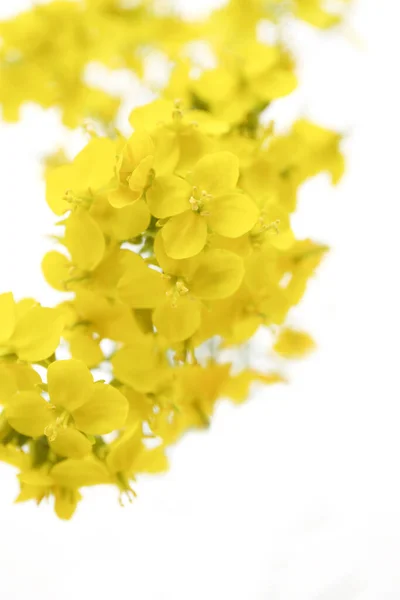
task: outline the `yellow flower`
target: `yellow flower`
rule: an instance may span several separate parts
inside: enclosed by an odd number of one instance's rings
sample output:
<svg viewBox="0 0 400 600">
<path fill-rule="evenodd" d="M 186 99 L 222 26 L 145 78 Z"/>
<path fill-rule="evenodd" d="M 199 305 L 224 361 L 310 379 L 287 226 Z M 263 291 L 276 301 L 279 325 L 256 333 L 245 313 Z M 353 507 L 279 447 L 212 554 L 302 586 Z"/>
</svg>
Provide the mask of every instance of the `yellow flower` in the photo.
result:
<svg viewBox="0 0 400 600">
<path fill-rule="evenodd" d="M 207 70 L 196 80 L 192 81 L 192 87 L 196 96 L 206 103 L 213 115 L 221 116 L 230 123 L 243 123 L 252 112 L 259 113 L 273 100 L 290 94 L 298 86 L 291 57 L 280 46 L 272 46 L 252 41 L 240 48 L 238 55 L 232 54 L 215 69 Z"/>
<path fill-rule="evenodd" d="M 139 427 L 137 426 L 127 431 L 110 445 L 109 452 L 106 458 L 106 464 L 111 474 L 113 475 L 121 493 L 120 500 L 125 492 L 130 501 L 136 495 L 128 481 L 134 479 L 137 474 L 146 473 L 154 474 L 163 472 L 168 469 L 168 462 L 166 457 L 164 448 L 161 446 L 151 449 L 147 449 L 142 440 L 142 433 Z"/>
<path fill-rule="evenodd" d="M 82 151 L 78 154 L 72 162 L 58 167 L 49 169 L 46 178 L 46 201 L 55 214 L 60 215 L 77 206 L 88 208 L 93 200 L 93 195 L 109 184 L 114 174 L 116 150 L 116 143 L 106 138 L 92 138 Z"/>
<path fill-rule="evenodd" d="M 184 174 L 191 170 L 195 164 L 205 153 L 213 151 L 217 137 L 229 131 L 229 124 L 214 117 L 208 112 L 201 110 L 195 110 L 188 107 L 183 107 L 180 100 L 171 101 L 164 98 L 160 98 L 150 103 L 133 110 L 129 120 L 132 127 L 137 131 L 152 131 L 151 136 L 159 150 L 158 157 L 158 165 L 163 165 L 164 173 L 158 174 L 166 174 L 174 169 L 180 174 Z"/>
<path fill-rule="evenodd" d="M 128 401 L 116 388 L 101 382 L 95 383 L 89 369 L 77 359 L 53 362 L 48 369 L 48 391 L 51 402 L 47 402 L 37 391 L 18 392 L 7 404 L 5 414 L 8 423 L 21 434 L 35 438 L 45 434 L 49 439 L 50 445 L 54 444 L 54 451 L 62 456 L 79 457 L 90 452 L 90 444 L 83 434 L 98 435 L 109 433 L 124 426 L 128 411 Z"/>
<path fill-rule="evenodd" d="M 201 252 L 206 244 L 208 235 L 208 229 L 226 237 L 234 238 L 239 237 L 250 230 L 255 223 L 258 215 L 257 208 L 250 198 L 236 189 L 239 176 L 239 164 L 235 155 L 228 152 L 221 152 L 207 155 L 198 161 L 190 178 L 192 185 L 191 196 L 183 199 L 179 211 L 175 205 L 172 213 L 170 208 L 171 193 L 161 188 L 157 194 L 152 194 L 150 202 L 150 210 L 154 210 L 154 206 L 166 216 L 173 215 L 162 229 L 162 234 L 167 255 L 175 259 L 182 259 L 191 257 Z"/>
<path fill-rule="evenodd" d="M 48 468 L 44 467 L 39 469 L 26 468 L 19 474 L 20 492 L 16 500 L 17 503 L 33 500 L 38 504 L 44 499 L 54 495 L 54 508 L 58 517 L 65 520 L 69 520 L 73 515 L 81 498 L 81 496 L 77 489 L 69 489 L 58 485 L 53 477 L 48 472 Z"/>
<path fill-rule="evenodd" d="M 155 149 L 154 144 L 150 136 L 141 132 L 134 132 L 123 148 L 117 164 L 118 186 L 116 190 L 111 192 L 108 197 L 110 204 L 116 208 L 120 208 L 133 203 L 141 198 L 145 189 L 149 182 L 150 173 L 153 167 L 154 161 Z"/>
</svg>

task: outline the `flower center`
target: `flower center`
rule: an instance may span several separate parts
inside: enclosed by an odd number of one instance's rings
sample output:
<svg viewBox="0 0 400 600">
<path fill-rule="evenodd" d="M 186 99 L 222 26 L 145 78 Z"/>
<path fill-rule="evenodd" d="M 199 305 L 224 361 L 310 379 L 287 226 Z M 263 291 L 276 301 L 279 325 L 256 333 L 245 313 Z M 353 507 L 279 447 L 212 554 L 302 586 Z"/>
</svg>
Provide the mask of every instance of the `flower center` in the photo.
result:
<svg viewBox="0 0 400 600">
<path fill-rule="evenodd" d="M 189 200 L 191 206 L 191 210 L 200 214 L 204 216 L 209 213 L 204 210 L 209 202 L 212 198 L 212 195 L 205 190 L 199 190 L 195 185 L 192 190 L 192 194 Z"/>
<path fill-rule="evenodd" d="M 172 306 L 176 307 L 179 298 L 189 293 L 189 289 L 186 284 L 182 279 L 177 279 L 171 287 L 166 293 L 167 296 L 170 297 Z"/>
</svg>

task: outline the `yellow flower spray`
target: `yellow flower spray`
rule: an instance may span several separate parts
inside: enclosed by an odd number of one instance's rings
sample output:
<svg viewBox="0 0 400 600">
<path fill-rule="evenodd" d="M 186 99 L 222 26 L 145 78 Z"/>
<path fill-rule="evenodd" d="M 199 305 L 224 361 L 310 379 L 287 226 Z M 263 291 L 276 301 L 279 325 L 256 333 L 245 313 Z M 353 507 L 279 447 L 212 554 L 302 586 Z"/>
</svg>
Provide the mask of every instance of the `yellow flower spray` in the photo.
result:
<svg viewBox="0 0 400 600">
<path fill-rule="evenodd" d="M 16 302 L 11 293 L 0 294 L 0 459 L 19 469 L 20 493 L 17 502 L 53 497 L 57 516 L 70 519 L 81 497 L 81 487 L 113 483 L 129 502 L 134 498 L 136 477 L 141 474 L 167 471 L 166 449 L 188 430 L 208 426 L 218 399 L 227 398 L 238 404 L 248 398 L 252 384 L 271 384 L 285 380 L 280 373 L 240 366 L 240 351 L 262 327 L 273 335 L 272 350 L 285 358 L 297 358 L 314 348 L 312 338 L 285 325 L 288 313 L 299 301 L 327 249 L 323 244 L 296 239 L 290 224 L 300 186 L 309 178 L 325 171 L 336 184 L 345 169 L 338 134 L 303 119 L 279 136 L 267 116 L 270 104 L 291 93 L 297 85 L 293 55 L 281 44 L 265 44 L 257 34 L 259 22 L 268 20 L 277 25 L 291 14 L 323 29 L 339 22 L 339 15 L 326 12 L 320 0 L 273 1 L 233 0 L 203 20 L 187 22 L 151 0 L 125 7 L 117 0 L 53 1 L 0 24 L 0 102 L 5 120 L 18 119 L 20 105 L 29 101 L 60 109 L 64 123 L 74 128 L 89 117 L 110 135 L 93 136 L 72 162 L 58 156 L 46 170 L 46 201 L 57 217 L 59 249 L 48 252 L 41 263 L 46 281 L 66 296 L 57 308 L 44 308 L 30 298 Z M 166 56 L 172 66 L 169 79 L 154 101 L 131 111 L 132 133 L 125 138 L 115 127 L 119 100 L 85 83 L 85 69 L 93 60 L 112 68 L 129 68 L 146 83 L 146 61 L 156 51 Z M 205 67 L 191 47 L 200 40 L 213 57 L 213 65 Z M 59 345 L 69 353 L 70 359 L 59 360 Z"/>
</svg>

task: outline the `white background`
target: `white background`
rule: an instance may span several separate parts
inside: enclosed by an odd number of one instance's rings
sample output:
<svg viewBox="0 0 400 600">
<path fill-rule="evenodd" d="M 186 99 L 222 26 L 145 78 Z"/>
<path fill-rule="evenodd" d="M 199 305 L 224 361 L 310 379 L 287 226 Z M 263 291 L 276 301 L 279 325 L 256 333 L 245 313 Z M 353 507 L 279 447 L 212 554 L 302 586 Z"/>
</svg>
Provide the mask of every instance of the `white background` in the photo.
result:
<svg viewBox="0 0 400 600">
<path fill-rule="evenodd" d="M 113 490 L 89 490 L 72 523 L 58 522 L 49 506 L 12 505 L 17 491 L 13 469 L 0 465 L 0 597 L 6 600 L 92 598 L 99 600 L 122 597 L 149 600 L 393 600 L 400 598 L 400 501 L 399 464 L 400 460 L 398 359 L 399 321 L 398 261 L 400 100 L 398 85 L 400 38 L 398 32 L 399 7 L 396 0 L 359 0 L 347 31 L 323 36 L 304 26 L 291 41 L 301 49 L 303 87 L 274 111 L 283 123 L 300 113 L 345 132 L 348 172 L 340 188 L 331 190 L 323 176 L 304 187 L 295 224 L 298 235 L 310 235 L 333 246 L 299 310 L 292 314 L 291 322 L 312 332 L 319 343 L 317 354 L 290 369 L 291 385 L 266 389 L 241 408 L 221 404 L 209 433 L 188 435 L 171 454 L 171 472 L 164 477 L 141 480 L 136 504 L 121 510 Z M 52 229 L 53 218 L 44 203 L 37 156 L 51 150 L 64 135 L 55 115 L 28 107 L 21 125 L 0 125 L 0 291 L 13 290 L 17 296 L 35 295 L 45 303 L 58 300 L 41 279 L 39 260 L 52 243 L 43 236 Z M 0 16 L 30 2 L 6 1 L 0 8 Z"/>
</svg>

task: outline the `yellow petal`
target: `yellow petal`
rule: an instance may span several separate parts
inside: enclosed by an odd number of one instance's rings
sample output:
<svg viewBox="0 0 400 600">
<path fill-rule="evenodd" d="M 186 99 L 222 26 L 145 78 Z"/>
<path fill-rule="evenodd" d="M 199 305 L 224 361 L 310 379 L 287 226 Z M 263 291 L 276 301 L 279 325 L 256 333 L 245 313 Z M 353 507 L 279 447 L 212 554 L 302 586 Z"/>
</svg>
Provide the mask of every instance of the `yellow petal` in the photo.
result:
<svg viewBox="0 0 400 600">
<path fill-rule="evenodd" d="M 112 231 L 115 238 L 119 241 L 124 241 L 129 240 L 143 233 L 148 227 L 150 223 L 151 217 L 149 210 L 144 200 L 139 200 L 128 206 L 123 207 L 116 211 L 112 224 Z"/>
<path fill-rule="evenodd" d="M 116 208 L 122 208 L 131 205 L 139 200 L 142 195 L 142 190 L 137 191 L 133 191 L 128 187 L 120 186 L 115 190 L 108 194 L 108 200 L 110 205 Z"/>
<path fill-rule="evenodd" d="M 111 483 L 111 479 L 107 469 L 103 463 L 97 459 L 89 457 L 81 459 L 67 459 L 56 464 L 51 471 L 50 475 L 58 485 L 66 488 L 77 489 L 81 487 Z"/>
<path fill-rule="evenodd" d="M 116 159 L 116 146 L 115 142 L 107 138 L 92 138 L 85 147 L 75 158 L 73 162 L 73 168 L 78 173 L 77 177 L 80 185 L 80 189 L 85 191 L 90 188 L 94 190 L 98 189 L 106 185 L 114 175 L 114 171 Z"/>
<path fill-rule="evenodd" d="M 16 377 L 8 366 L 0 363 L 0 405 L 5 405 L 7 402 L 18 390 Z"/>
<path fill-rule="evenodd" d="M 172 173 L 176 167 L 180 156 L 179 137 L 175 131 L 165 127 L 158 127 L 152 135 L 155 142 L 154 167 L 155 172 L 159 176 Z"/>
<path fill-rule="evenodd" d="M 209 208 L 210 215 L 207 217 L 207 221 L 211 228 L 218 234 L 231 238 L 237 238 L 250 231 L 255 224 L 257 220 L 259 213 L 258 209 L 254 202 L 246 195 L 237 193 L 220 196 L 210 203 Z"/>
<path fill-rule="evenodd" d="M 97 266 L 103 257 L 105 249 L 105 242 L 103 234 L 100 228 L 95 221 L 90 215 L 87 210 L 79 209 L 69 216 L 66 224 L 65 237 L 65 244 L 71 255 L 72 262 L 78 267 L 85 271 L 91 271 Z"/>
<path fill-rule="evenodd" d="M 315 1 L 311 2 L 307 0 L 298 0 L 295 7 L 295 14 L 301 19 L 320 29 L 325 29 L 337 24 L 341 19 L 340 15 L 323 10 L 321 2 Z"/>
<path fill-rule="evenodd" d="M 142 473 L 153 474 L 162 473 L 168 470 L 169 467 L 168 460 L 165 454 L 165 448 L 161 446 L 153 449 L 143 448 L 141 452 L 137 456 L 133 467 L 134 473 Z"/>
<path fill-rule="evenodd" d="M 252 383 L 260 383 L 265 385 L 269 385 L 277 383 L 283 383 L 284 381 L 283 377 L 278 372 L 263 373 L 250 369 L 245 369 L 237 375 L 230 376 L 225 385 L 221 393 L 222 396 L 227 396 L 236 403 L 239 404 L 249 399 L 251 388 Z"/>
<path fill-rule="evenodd" d="M 54 419 L 54 412 L 46 401 L 38 393 L 26 391 L 19 393 L 10 399 L 5 412 L 6 418 L 10 425 L 18 432 L 24 435 L 32 437 L 38 437 L 44 435 L 44 430 Z"/>
<path fill-rule="evenodd" d="M 18 478 L 21 483 L 28 485 L 42 487 L 51 487 L 54 483 L 51 477 L 46 473 L 37 469 L 31 469 L 18 475 Z"/>
<path fill-rule="evenodd" d="M 166 287 L 166 283 L 159 272 L 146 266 L 143 260 L 141 260 L 125 273 L 118 283 L 118 292 L 121 300 L 133 308 L 141 309 L 152 308 L 158 305 L 165 295 Z"/>
<path fill-rule="evenodd" d="M 55 214 L 60 215 L 71 209 L 71 204 L 65 200 L 66 193 L 71 191 L 78 195 L 90 193 L 108 184 L 114 173 L 115 159 L 115 142 L 105 138 L 93 138 L 75 158 L 73 163 L 60 166 L 49 171 L 46 178 L 46 201 Z"/>
<path fill-rule="evenodd" d="M 257 42 L 251 42 L 247 48 L 248 60 L 243 65 L 243 71 L 247 79 L 253 79 L 274 67 L 281 59 L 281 51 L 279 47 Z"/>
<path fill-rule="evenodd" d="M 30 390 L 34 390 L 38 384 L 42 383 L 41 377 L 30 365 L 22 364 L 14 364 L 12 367 L 12 372 L 16 378 L 18 389 L 21 391 Z"/>
<path fill-rule="evenodd" d="M 91 396 L 86 402 L 73 412 L 74 423 L 77 428 L 85 433 L 92 435 L 103 435 L 122 428 L 125 424 L 129 407 L 127 399 L 113 386 L 99 382 L 94 385 L 94 390 Z"/>
<path fill-rule="evenodd" d="M 156 178 L 151 186 L 146 193 L 146 199 L 151 213 L 158 218 L 164 218 L 179 214 L 185 211 L 190 207 L 189 200 L 193 188 L 183 179 L 173 175 L 165 175 Z"/>
<path fill-rule="evenodd" d="M 85 435 L 71 427 L 58 430 L 55 440 L 49 442 L 50 447 L 54 452 L 60 456 L 68 458 L 83 458 L 92 452 L 92 445 Z"/>
<path fill-rule="evenodd" d="M 294 91 L 298 84 L 296 76 L 291 68 L 285 68 L 278 66 L 267 72 L 263 75 L 253 80 L 255 95 L 265 101 L 269 101 L 286 96 Z"/>
<path fill-rule="evenodd" d="M 115 378 L 137 391 L 145 393 L 155 391 L 159 386 L 169 375 L 169 371 L 162 363 L 153 335 L 151 334 L 138 340 L 131 346 L 124 347 L 115 354 L 111 360 L 112 365 Z"/>
<path fill-rule="evenodd" d="M 226 250 L 218 249 L 208 251 L 202 256 L 198 266 L 189 285 L 190 291 L 199 298 L 206 300 L 220 299 L 229 297 L 238 289 L 242 281 L 244 274 L 244 267 L 242 259 L 237 255 Z"/>
<path fill-rule="evenodd" d="M 0 461 L 15 467 L 21 470 L 29 469 L 32 460 L 30 455 L 19 448 L 9 445 L 6 446 L 0 443 Z"/>
<path fill-rule="evenodd" d="M 32 308 L 36 306 L 40 306 L 38 302 L 32 298 L 24 298 L 16 303 L 16 313 L 17 321 L 19 320 L 27 314 L 31 309 Z"/>
<path fill-rule="evenodd" d="M 46 175 L 46 201 L 50 208 L 55 214 L 60 216 L 71 209 L 71 204 L 65 200 L 66 192 L 77 187 L 76 172 L 72 164 L 68 164 L 51 169 Z"/>
<path fill-rule="evenodd" d="M 129 188 L 134 192 L 142 194 L 148 182 L 149 178 L 150 171 L 152 168 L 154 160 L 154 157 L 150 155 L 142 159 L 135 169 L 133 171 L 129 178 Z"/>
<path fill-rule="evenodd" d="M 71 412 L 83 405 L 93 391 L 93 378 L 91 373 L 84 363 L 78 360 L 70 359 L 68 360 L 61 360 L 54 362 L 49 365 L 47 373 L 48 387 L 51 403 L 61 407 Z"/>
<path fill-rule="evenodd" d="M 64 328 L 64 316 L 57 310 L 34 305 L 18 322 L 11 341 L 20 359 L 30 362 L 37 362 L 45 359 L 54 353 L 60 342 L 60 338 Z"/>
<path fill-rule="evenodd" d="M 135 131 L 127 141 L 122 151 L 121 159 L 118 166 L 121 173 L 132 173 L 142 161 L 150 156 L 153 157 L 154 153 L 154 144 L 152 138 L 144 131 Z"/>
<path fill-rule="evenodd" d="M 216 196 L 221 195 L 234 189 L 236 186 L 239 176 L 239 162 L 237 157 L 233 154 L 226 151 L 206 155 L 200 159 L 196 165 L 192 177 L 194 185 L 198 188 L 200 192 L 204 190 L 209 194 Z"/>
<path fill-rule="evenodd" d="M 192 172 L 199 160 L 207 153 L 213 152 L 214 146 L 212 139 L 196 128 L 190 127 L 183 132 L 178 136 L 180 152 L 180 156 L 179 163 L 177 167 L 179 171 L 184 173 L 188 172 Z"/>
<path fill-rule="evenodd" d="M 199 303 L 192 299 L 183 297 L 177 300 L 176 304 L 172 304 L 170 300 L 168 300 L 154 310 L 153 317 L 153 323 L 159 333 L 171 342 L 180 342 L 188 339 L 199 329 L 201 322 L 201 309 Z"/>
<path fill-rule="evenodd" d="M 89 333 L 77 332 L 69 339 L 70 346 L 70 350 L 72 358 L 83 362 L 88 368 L 92 368 L 96 366 L 105 359 L 98 340 L 94 339 Z"/>
<path fill-rule="evenodd" d="M 160 98 L 148 104 L 134 109 L 131 113 L 129 119 L 130 124 L 135 130 L 139 130 L 143 129 L 147 130 L 151 130 L 160 123 L 168 123 L 172 120 L 172 116 L 174 108 L 174 102 Z"/>
<path fill-rule="evenodd" d="M 110 452 L 107 457 L 106 462 L 108 467 L 112 473 L 116 473 L 125 472 L 129 473 L 136 458 L 142 447 L 142 434 L 141 427 L 138 425 L 131 430 L 126 432 L 117 440 L 112 444 Z"/>
<path fill-rule="evenodd" d="M 291 328 L 284 328 L 280 333 L 276 342 L 275 343 L 273 348 L 276 353 L 286 358 L 301 358 L 311 352 L 315 349 L 315 343 L 311 336 L 305 332 L 297 331 Z"/>
<path fill-rule="evenodd" d="M 138 424 L 148 420 L 151 416 L 153 412 L 153 407 L 152 400 L 145 394 L 137 391 L 127 386 L 123 386 L 121 390 L 127 399 L 129 404 L 129 410 L 126 427 L 130 429 L 134 427 Z"/>
<path fill-rule="evenodd" d="M 0 344 L 8 340 L 11 336 L 14 330 L 16 317 L 16 305 L 13 296 L 12 292 L 0 294 Z"/>
<path fill-rule="evenodd" d="M 71 276 L 70 274 L 71 270 L 71 264 L 69 259 L 58 251 L 49 251 L 44 257 L 41 265 L 43 274 L 48 284 L 58 291 L 66 291 L 66 283 Z"/>
<path fill-rule="evenodd" d="M 191 210 L 189 210 L 181 214 L 172 217 L 162 229 L 162 235 L 166 254 L 173 259 L 180 259 L 189 258 L 196 255 L 202 251 L 207 241 L 207 225 L 204 218 Z"/>
<path fill-rule="evenodd" d="M 191 110 L 189 114 L 191 121 L 195 123 L 200 129 L 203 132 L 210 135 L 220 136 L 229 131 L 230 127 L 229 123 L 218 118 L 212 115 L 208 112 L 203 110 Z"/>
<path fill-rule="evenodd" d="M 186 259 L 176 260 L 169 257 L 165 251 L 165 246 L 162 235 L 161 230 L 157 234 L 154 241 L 154 253 L 158 264 L 165 274 L 178 276 L 185 278 L 189 277 L 195 268 L 199 258 L 199 255 Z"/>
<path fill-rule="evenodd" d="M 21 490 L 19 494 L 15 500 L 15 503 L 19 503 L 24 502 L 35 499 L 36 503 L 42 501 L 46 496 L 48 489 L 42 486 L 34 486 L 23 484 L 21 486 Z"/>
<path fill-rule="evenodd" d="M 234 96 L 237 80 L 235 76 L 226 69 L 222 68 L 205 70 L 200 77 L 192 82 L 193 88 L 198 96 L 210 104 L 224 103 L 228 97 Z"/>
<path fill-rule="evenodd" d="M 158 363 L 158 349 L 152 334 L 149 334 L 135 341 L 135 343 L 131 346 L 127 346 L 118 351 L 113 358 L 112 362 L 115 367 L 114 360 L 117 356 L 124 357 L 124 361 L 128 367 L 129 364 L 133 369 L 140 370 L 146 370 L 154 368 Z"/>
<path fill-rule="evenodd" d="M 54 508 L 57 515 L 60 519 L 67 520 L 71 519 L 77 507 L 78 502 L 81 500 L 81 495 L 75 490 L 61 488 L 57 488 L 54 492 L 55 499 L 55 503 Z"/>
<path fill-rule="evenodd" d="M 10 398 L 18 391 L 22 391 L 35 390 L 37 385 L 42 382 L 40 376 L 30 365 L 14 363 L 0 363 L 0 404 L 5 405 Z"/>
</svg>

